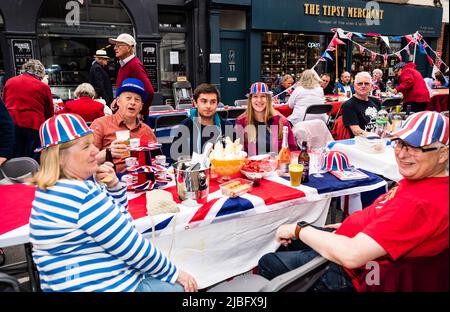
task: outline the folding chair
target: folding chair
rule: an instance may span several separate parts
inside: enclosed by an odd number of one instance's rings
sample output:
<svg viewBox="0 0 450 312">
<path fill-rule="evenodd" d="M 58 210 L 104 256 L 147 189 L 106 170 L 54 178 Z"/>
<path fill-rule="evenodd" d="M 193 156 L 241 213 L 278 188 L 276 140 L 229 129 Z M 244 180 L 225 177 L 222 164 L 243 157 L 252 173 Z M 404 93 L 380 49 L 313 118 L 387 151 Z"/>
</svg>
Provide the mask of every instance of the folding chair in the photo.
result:
<svg viewBox="0 0 450 312">
<path fill-rule="evenodd" d="M 174 108 L 170 105 L 152 105 L 151 107 L 150 105 L 149 111 L 161 111 L 174 110 Z"/>
<path fill-rule="evenodd" d="M 320 256 L 318 256 L 302 266 L 293 270 L 276 277 L 270 281 L 260 275 L 252 274 L 247 274 L 236 277 L 230 281 L 226 281 L 218 284 L 208 290 L 208 292 L 305 292 L 324 274 L 328 267 L 329 262 L 330 261 Z"/>
<path fill-rule="evenodd" d="M 305 120 L 307 115 L 310 114 L 324 114 L 324 113 L 328 114 L 332 111 L 333 107 L 333 105 L 331 104 L 312 104 L 314 105 L 309 105 L 306 109 L 305 114 L 303 120 Z M 328 117 L 327 124 L 329 119 Z"/>
<path fill-rule="evenodd" d="M 238 106 L 245 107 L 246 107 L 248 103 L 248 99 L 238 99 L 240 100 L 235 100 L 234 103 L 235 106 L 240 107 Z"/>
</svg>

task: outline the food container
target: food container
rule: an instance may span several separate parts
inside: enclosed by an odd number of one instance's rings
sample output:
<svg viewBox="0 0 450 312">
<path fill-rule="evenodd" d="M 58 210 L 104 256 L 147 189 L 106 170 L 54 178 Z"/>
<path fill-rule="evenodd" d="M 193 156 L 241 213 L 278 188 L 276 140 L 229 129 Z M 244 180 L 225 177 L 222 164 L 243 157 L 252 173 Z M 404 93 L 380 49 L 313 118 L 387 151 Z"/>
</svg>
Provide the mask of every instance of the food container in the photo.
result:
<svg viewBox="0 0 450 312">
<path fill-rule="evenodd" d="M 253 182 L 245 179 L 239 178 L 237 178 L 221 184 L 219 186 L 224 196 L 228 196 L 232 198 L 234 198 L 242 195 L 253 190 Z"/>
<path fill-rule="evenodd" d="M 367 137 L 361 136 L 356 136 L 355 139 L 355 147 L 360 150 L 365 151 L 363 152 L 374 154 L 378 153 L 382 153 L 385 151 L 386 143 L 386 139 L 379 138 L 378 136 L 371 136 Z"/>
<path fill-rule="evenodd" d="M 198 166 L 191 166 L 190 159 L 184 159 L 180 160 L 173 165 L 174 170 L 178 196 L 181 201 L 188 200 L 193 200 L 200 204 L 205 204 L 209 193 L 210 175 L 210 167 L 203 169 L 199 169 Z"/>
</svg>

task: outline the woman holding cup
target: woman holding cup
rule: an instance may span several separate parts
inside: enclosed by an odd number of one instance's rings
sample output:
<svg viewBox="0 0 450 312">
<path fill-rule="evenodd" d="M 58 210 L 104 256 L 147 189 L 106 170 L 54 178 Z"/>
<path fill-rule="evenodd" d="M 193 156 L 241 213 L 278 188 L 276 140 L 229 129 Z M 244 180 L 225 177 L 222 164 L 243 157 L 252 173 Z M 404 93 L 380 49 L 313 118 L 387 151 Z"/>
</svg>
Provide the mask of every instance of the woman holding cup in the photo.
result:
<svg viewBox="0 0 450 312">
<path fill-rule="evenodd" d="M 37 187 L 30 218 L 30 241 L 33 245 L 33 258 L 37 266 L 43 291 L 194 291 L 198 289 L 194 278 L 178 268 L 136 230 L 129 213 L 125 185 L 119 181 L 112 167 L 112 163 L 107 162 L 99 166 L 97 160 L 98 150 L 93 143 L 94 139 L 92 132 L 80 116 L 71 114 L 62 114 L 49 119 L 40 127 L 41 149 L 41 167 L 32 180 Z"/>
</svg>

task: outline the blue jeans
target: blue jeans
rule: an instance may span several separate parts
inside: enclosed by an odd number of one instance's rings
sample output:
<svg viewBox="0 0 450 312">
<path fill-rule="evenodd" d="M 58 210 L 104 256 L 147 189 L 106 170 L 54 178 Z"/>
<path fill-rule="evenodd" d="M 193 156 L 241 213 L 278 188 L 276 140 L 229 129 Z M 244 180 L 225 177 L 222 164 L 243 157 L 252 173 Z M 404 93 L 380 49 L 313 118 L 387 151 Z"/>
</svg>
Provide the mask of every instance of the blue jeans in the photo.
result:
<svg viewBox="0 0 450 312">
<path fill-rule="evenodd" d="M 142 281 L 140 283 L 136 289 L 135 292 L 184 292 L 184 287 L 181 285 L 177 283 L 173 284 L 171 284 L 167 282 L 159 281 L 161 280 L 155 278 L 150 275 L 146 275 Z"/>
<path fill-rule="evenodd" d="M 264 255 L 259 261 L 258 270 L 259 268 L 259 274 L 270 280 L 277 276 L 297 268 L 303 265 L 319 255 L 317 252 L 309 248 L 304 248 L 304 249 L 292 251 L 281 251 Z M 317 292 L 340 291 L 355 291 L 350 278 L 344 271 L 342 267 L 334 263 L 330 263 L 329 267 L 322 277 L 313 285 L 309 291 Z"/>
</svg>

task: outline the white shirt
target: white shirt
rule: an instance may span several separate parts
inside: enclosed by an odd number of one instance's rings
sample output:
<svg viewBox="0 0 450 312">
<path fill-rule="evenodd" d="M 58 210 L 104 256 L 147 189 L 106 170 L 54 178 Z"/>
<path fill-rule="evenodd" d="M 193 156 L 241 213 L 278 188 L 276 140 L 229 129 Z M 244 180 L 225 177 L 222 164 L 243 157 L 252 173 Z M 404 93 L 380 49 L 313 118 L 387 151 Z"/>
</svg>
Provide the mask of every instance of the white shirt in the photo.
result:
<svg viewBox="0 0 450 312">
<path fill-rule="evenodd" d="M 119 60 L 120 66 L 122 67 L 124 66 L 136 56 L 133 54 L 128 57 L 122 60 Z"/>
<path fill-rule="evenodd" d="M 319 105 L 325 103 L 324 93 L 322 87 L 319 86 L 312 89 L 306 89 L 302 86 L 298 86 L 294 91 L 288 101 L 289 108 L 293 108 L 293 113 L 287 118 L 294 126 L 298 121 L 303 121 L 307 107 L 311 105 Z M 307 116 L 306 120 L 317 119 L 322 119 L 325 123 L 328 117 L 327 114 L 312 114 Z"/>
</svg>

